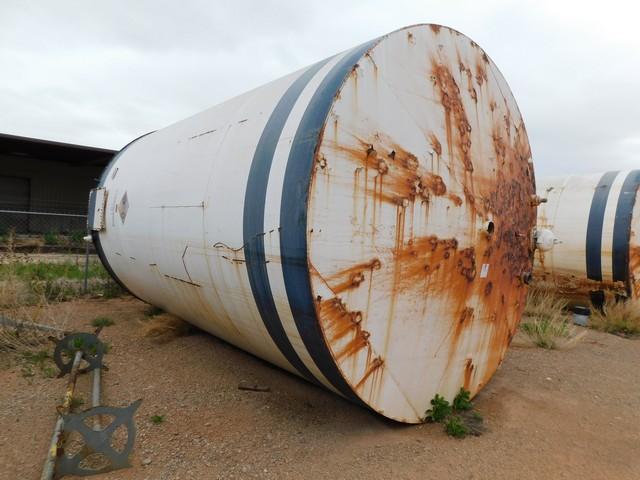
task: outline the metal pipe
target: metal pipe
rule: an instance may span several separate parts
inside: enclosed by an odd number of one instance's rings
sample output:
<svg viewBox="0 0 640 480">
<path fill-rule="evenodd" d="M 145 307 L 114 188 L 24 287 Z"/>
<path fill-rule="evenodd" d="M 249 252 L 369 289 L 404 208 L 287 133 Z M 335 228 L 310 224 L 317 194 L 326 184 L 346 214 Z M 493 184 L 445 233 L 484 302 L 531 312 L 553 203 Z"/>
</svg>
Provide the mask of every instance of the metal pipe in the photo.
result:
<svg viewBox="0 0 640 480">
<path fill-rule="evenodd" d="M 19 214 L 39 215 L 48 216 L 59 216 L 70 217 L 87 218 L 87 215 L 76 214 L 56 213 L 43 212 L 25 211 L 6 210 L 2 209 L 0 213 Z"/>
<path fill-rule="evenodd" d="M 60 441 L 64 423 L 62 415 L 69 413 L 70 408 L 74 392 L 79 369 L 80 362 L 82 358 L 83 351 L 76 351 L 63 403 L 61 407 L 58 411 L 58 418 L 55 425 L 49 449 L 40 480 L 52 480 L 55 468 L 55 462 L 57 457 L 58 447 Z"/>
<path fill-rule="evenodd" d="M 93 370 L 93 374 L 92 397 L 92 408 L 100 407 L 101 387 L 101 368 L 96 368 Z M 96 415 L 94 418 L 94 422 L 93 429 L 97 431 L 101 430 L 101 425 L 100 416 Z"/>
<path fill-rule="evenodd" d="M 65 331 L 56 327 L 45 325 L 29 322 L 21 321 L 8 318 L 0 315 L 0 326 L 12 327 L 18 329 L 23 329 L 38 330 L 61 334 L 66 332 Z"/>
<path fill-rule="evenodd" d="M 89 259 L 90 243 L 86 239 L 88 237 L 85 237 L 85 259 L 84 272 L 83 293 L 86 294 L 88 290 L 88 279 Z"/>
</svg>

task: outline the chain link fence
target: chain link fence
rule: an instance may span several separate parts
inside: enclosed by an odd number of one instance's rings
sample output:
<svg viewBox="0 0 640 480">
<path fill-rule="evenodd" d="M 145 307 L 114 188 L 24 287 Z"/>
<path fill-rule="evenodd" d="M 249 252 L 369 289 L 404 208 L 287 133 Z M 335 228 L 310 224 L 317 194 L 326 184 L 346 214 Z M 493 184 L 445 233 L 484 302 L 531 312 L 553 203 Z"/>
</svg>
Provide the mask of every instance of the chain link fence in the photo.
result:
<svg viewBox="0 0 640 480">
<path fill-rule="evenodd" d="M 84 250 L 86 245 L 83 239 L 87 234 L 87 222 L 86 207 L 65 207 L 58 205 L 40 209 L 30 208 L 26 209 L 8 208 L 5 202 L 0 207 L 0 248 L 13 248 L 19 250 L 26 249 L 60 253 L 76 251 L 80 249 Z"/>
</svg>

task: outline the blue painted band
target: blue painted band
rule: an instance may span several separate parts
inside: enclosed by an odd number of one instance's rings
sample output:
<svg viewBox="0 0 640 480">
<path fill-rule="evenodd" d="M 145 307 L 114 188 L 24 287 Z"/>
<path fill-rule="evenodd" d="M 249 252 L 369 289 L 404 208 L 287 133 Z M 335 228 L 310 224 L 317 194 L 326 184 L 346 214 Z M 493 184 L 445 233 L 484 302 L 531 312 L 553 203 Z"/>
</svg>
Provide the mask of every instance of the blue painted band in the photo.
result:
<svg viewBox="0 0 640 480">
<path fill-rule="evenodd" d="M 377 43 L 377 39 L 351 50 L 334 66 L 321 83 L 307 106 L 294 137 L 285 173 L 280 214 L 280 231 L 281 256 L 285 285 L 290 306 L 301 338 L 310 355 L 321 372 L 338 391 L 347 398 L 364 406 L 364 404 L 343 377 L 327 345 L 317 317 L 310 279 L 307 253 L 307 212 L 309 191 L 314 160 L 323 128 L 333 102 L 343 83 L 360 58 Z"/>
<path fill-rule="evenodd" d="M 640 170 L 633 170 L 628 174 L 623 183 L 616 207 L 613 235 L 612 252 L 612 273 L 614 281 L 623 281 L 627 287 L 628 294 L 630 293 L 629 262 L 629 252 L 631 229 L 632 216 L 636 198 L 636 194 L 640 183 Z"/>
<path fill-rule="evenodd" d="M 254 299 L 263 322 L 270 336 L 282 354 L 299 373 L 310 381 L 317 383 L 316 379 L 297 354 L 285 331 L 278 313 L 269 282 L 264 247 L 264 216 L 268 181 L 275 151 L 284 126 L 296 102 L 304 89 L 315 75 L 330 59 L 326 59 L 310 67 L 291 84 L 281 98 L 268 119 L 257 145 L 253 158 L 248 177 L 244 203 L 243 224 L 243 234 L 244 250 L 247 272 Z"/>
<path fill-rule="evenodd" d="M 612 185 L 619 172 L 614 171 L 604 173 L 597 185 L 591 203 L 588 220 L 586 238 L 586 268 L 587 278 L 598 281 L 602 281 L 602 235 L 605 211 L 608 197 Z"/>
</svg>

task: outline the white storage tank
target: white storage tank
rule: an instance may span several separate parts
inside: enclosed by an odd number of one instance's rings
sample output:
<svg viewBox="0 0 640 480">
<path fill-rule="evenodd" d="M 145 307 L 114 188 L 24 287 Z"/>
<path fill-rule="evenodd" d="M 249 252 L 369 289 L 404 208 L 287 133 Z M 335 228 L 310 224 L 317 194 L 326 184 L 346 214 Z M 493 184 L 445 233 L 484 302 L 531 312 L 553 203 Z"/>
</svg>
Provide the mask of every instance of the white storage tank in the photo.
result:
<svg viewBox="0 0 640 480">
<path fill-rule="evenodd" d="M 592 301 L 597 304 L 607 297 L 625 297 L 638 298 L 640 290 L 640 202 L 636 202 L 640 177 L 640 170 L 626 171 L 610 171 L 602 173 L 538 179 L 538 195 L 548 200 L 538 208 L 538 228 L 551 230 L 557 239 L 554 248 L 545 252 L 538 250 L 536 254 L 535 271 L 536 285 L 555 289 L 575 303 L 587 304 Z"/>
<path fill-rule="evenodd" d="M 336 55 L 132 142 L 115 157 L 92 196 L 90 223 L 98 252 L 109 271 L 132 293 L 276 365 L 397 421 L 413 423 L 422 421 L 435 393 L 451 400 L 462 386 L 475 395 L 489 380 L 501 362 L 520 319 L 532 264 L 531 237 L 536 218 L 534 174 L 526 130 L 515 100 L 499 69 L 476 43 L 455 30 L 435 25 L 417 25 L 398 30 Z"/>
</svg>

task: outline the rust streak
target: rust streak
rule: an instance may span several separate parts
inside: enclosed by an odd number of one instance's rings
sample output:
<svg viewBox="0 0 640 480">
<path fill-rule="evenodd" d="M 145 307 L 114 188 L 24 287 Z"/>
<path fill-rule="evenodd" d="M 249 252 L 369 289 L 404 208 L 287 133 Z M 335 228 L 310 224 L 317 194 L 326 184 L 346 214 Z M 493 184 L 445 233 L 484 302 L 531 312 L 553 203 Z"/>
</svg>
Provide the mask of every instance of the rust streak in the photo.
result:
<svg viewBox="0 0 640 480">
<path fill-rule="evenodd" d="M 326 277 L 325 282 L 334 293 L 338 294 L 347 290 L 358 287 L 365 279 L 364 272 L 369 271 L 377 270 L 381 268 L 381 262 L 377 257 L 368 262 L 359 263 Z"/>
<path fill-rule="evenodd" d="M 370 363 L 369 361 L 368 367 L 365 372 L 362 378 L 358 382 L 355 386 L 355 389 L 358 389 L 362 387 L 366 381 L 371 375 L 373 373 L 377 370 L 384 365 L 384 361 L 379 357 L 375 357 Z"/>
<path fill-rule="evenodd" d="M 434 57 L 431 62 L 432 74 L 440 94 L 440 98 L 441 104 L 444 109 L 447 140 L 450 156 L 454 155 L 453 148 L 455 144 L 458 158 L 462 161 L 465 170 L 472 173 L 474 169 L 471 157 L 471 133 L 472 129 L 467 117 L 463 102 L 462 101 L 460 89 L 453 76 L 446 65 L 438 62 Z"/>
<path fill-rule="evenodd" d="M 319 306 L 320 320 L 324 331 L 328 341 L 334 350 L 334 356 L 337 362 L 340 362 L 346 358 L 350 357 L 369 345 L 369 332 L 363 330 L 361 326 L 362 316 L 361 312 L 350 312 L 339 298 L 337 297 L 327 300 L 321 301 Z M 346 343 L 340 341 L 351 335 Z M 334 349 L 339 347 L 338 352 Z"/>
</svg>

